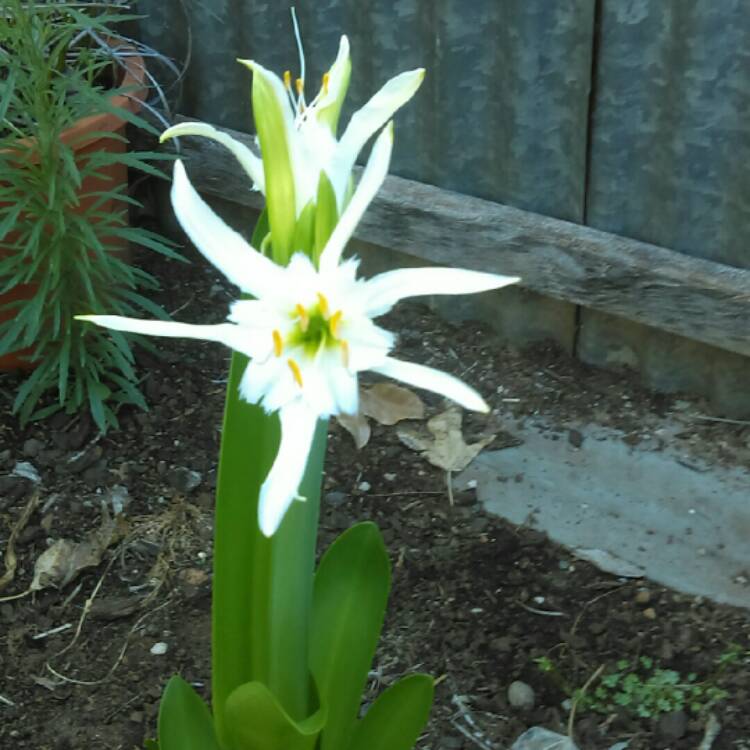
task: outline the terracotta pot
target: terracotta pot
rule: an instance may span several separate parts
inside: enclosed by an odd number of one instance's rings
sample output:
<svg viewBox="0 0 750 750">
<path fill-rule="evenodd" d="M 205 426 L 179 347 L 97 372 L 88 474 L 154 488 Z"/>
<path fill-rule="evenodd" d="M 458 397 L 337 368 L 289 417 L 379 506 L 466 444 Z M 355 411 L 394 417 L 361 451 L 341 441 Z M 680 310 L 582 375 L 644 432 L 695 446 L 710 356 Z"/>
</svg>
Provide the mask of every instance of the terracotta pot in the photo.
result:
<svg viewBox="0 0 750 750">
<path fill-rule="evenodd" d="M 126 122 L 114 114 L 107 112 L 89 116 L 81 119 L 61 134 L 61 141 L 73 149 L 76 161 L 85 160 L 86 155 L 96 152 L 124 153 L 128 143 L 96 134 L 109 133 L 124 135 Z M 128 94 L 111 97 L 110 102 L 113 106 L 136 113 L 140 110 L 146 93 L 144 60 L 140 55 L 134 54 L 123 59 L 125 66 L 120 86 L 131 89 Z M 101 167 L 97 170 L 101 176 L 84 178 L 79 193 L 114 190 L 119 186 L 127 186 L 128 173 L 126 165 L 118 163 Z M 29 360 L 30 348 L 0 356 L 0 370 L 23 369 L 33 369 L 34 363 Z M 14 301 L 31 299 L 36 289 L 36 284 L 22 284 L 0 295 L 0 307 Z M 111 197 L 98 209 L 109 215 L 121 213 L 125 224 L 127 207 L 123 203 Z M 114 238 L 106 244 L 115 252 L 127 252 L 127 243 L 119 238 Z M 75 209 L 77 213 L 84 212 L 95 199 L 90 197 L 81 200 L 80 205 Z M 4 312 L 0 309 L 0 323 L 14 315 L 13 310 Z M 12 245 L 14 238 L 10 232 L 1 241 Z M 119 48 L 136 52 L 133 47 L 122 43 Z M 0 256 L 8 251 L 0 248 Z"/>
</svg>

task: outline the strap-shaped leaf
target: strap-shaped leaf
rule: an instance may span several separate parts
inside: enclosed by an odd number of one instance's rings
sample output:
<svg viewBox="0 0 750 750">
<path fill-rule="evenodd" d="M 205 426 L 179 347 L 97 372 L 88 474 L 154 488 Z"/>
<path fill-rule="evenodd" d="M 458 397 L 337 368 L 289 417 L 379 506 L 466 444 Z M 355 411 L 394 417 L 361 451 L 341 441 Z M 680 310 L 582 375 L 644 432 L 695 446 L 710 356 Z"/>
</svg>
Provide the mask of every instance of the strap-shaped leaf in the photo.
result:
<svg viewBox="0 0 750 750">
<path fill-rule="evenodd" d="M 158 750 L 221 750 L 215 737 L 213 721 L 207 706 L 190 685 L 179 676 L 173 676 L 168 682 L 161 700 L 158 719 Z"/>
<path fill-rule="evenodd" d="M 377 526 L 368 522 L 356 525 L 340 536 L 327 551 L 320 563 L 314 582 L 310 651 L 310 667 L 318 687 L 322 704 L 326 707 L 328 716 L 321 740 L 321 750 L 341 750 L 346 746 L 354 727 L 382 624 L 390 585 L 390 565 L 386 549 Z"/>
<path fill-rule="evenodd" d="M 314 252 L 313 258 L 316 264 L 339 218 L 335 192 L 331 182 L 326 173 L 321 170 L 318 187 L 316 202 L 315 231 Z"/>
<path fill-rule="evenodd" d="M 411 750 L 427 721 L 434 694 L 434 681 L 428 674 L 414 674 L 404 678 L 390 687 L 380 695 L 357 726 L 347 750 Z"/>
<path fill-rule="evenodd" d="M 303 252 L 308 256 L 312 255 L 315 238 L 316 206 L 311 200 L 302 210 L 296 224 L 294 234 L 292 245 L 292 253 Z"/>
<path fill-rule="evenodd" d="M 311 750 L 315 747 L 318 736 L 325 722 L 325 714 L 322 708 L 301 722 L 295 722 L 284 710 L 278 701 L 265 685 L 259 682 L 249 682 L 238 687 L 231 693 L 226 702 L 224 715 L 226 736 L 229 750 Z"/>
</svg>

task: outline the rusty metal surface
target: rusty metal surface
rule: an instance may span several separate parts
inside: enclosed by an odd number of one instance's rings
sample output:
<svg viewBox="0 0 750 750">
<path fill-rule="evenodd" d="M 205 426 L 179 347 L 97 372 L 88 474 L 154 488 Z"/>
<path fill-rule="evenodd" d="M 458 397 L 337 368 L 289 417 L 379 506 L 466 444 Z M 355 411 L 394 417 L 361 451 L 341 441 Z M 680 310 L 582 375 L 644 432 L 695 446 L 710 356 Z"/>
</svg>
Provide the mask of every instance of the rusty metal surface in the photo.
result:
<svg viewBox="0 0 750 750">
<path fill-rule="evenodd" d="M 587 220 L 592 226 L 742 268 L 750 267 L 750 11 L 747 0 L 658 0 L 604 0 L 601 7 L 601 23 L 597 57 Z"/>
<path fill-rule="evenodd" d="M 335 56 L 341 32 L 350 36 L 354 69 L 349 105 L 360 105 L 391 76 L 410 67 L 425 66 L 429 73 L 417 97 L 397 115 L 394 173 L 454 190 L 573 221 L 582 220 L 587 118 L 592 43 L 594 0 L 559 3 L 523 0 L 393 0 L 320 0 L 315 3 L 296 3 L 308 60 L 308 85 L 314 85 Z M 237 57 L 253 57 L 274 70 L 297 69 L 297 57 L 287 3 L 252 0 L 141 0 L 138 9 L 148 17 L 140 22 L 143 39 L 176 59 L 185 57 L 189 27 L 192 32 L 192 59 L 180 107 L 182 112 L 226 126 L 251 132 L 248 71 L 233 61 Z"/>
</svg>

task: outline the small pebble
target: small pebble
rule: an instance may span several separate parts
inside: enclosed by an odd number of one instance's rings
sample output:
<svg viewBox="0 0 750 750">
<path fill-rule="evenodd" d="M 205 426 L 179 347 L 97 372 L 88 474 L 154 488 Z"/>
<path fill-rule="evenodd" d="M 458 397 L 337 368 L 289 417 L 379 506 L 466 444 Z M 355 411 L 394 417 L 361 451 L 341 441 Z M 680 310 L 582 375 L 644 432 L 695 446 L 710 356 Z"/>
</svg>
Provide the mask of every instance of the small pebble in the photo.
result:
<svg viewBox="0 0 750 750">
<path fill-rule="evenodd" d="M 576 448 L 580 448 L 583 444 L 584 438 L 583 434 L 579 430 L 571 429 L 568 434 L 568 440 L 571 445 Z"/>
<path fill-rule="evenodd" d="M 525 682 L 519 681 L 513 681 L 508 688 L 508 701 L 511 706 L 525 711 L 533 709 L 535 704 L 535 694 L 533 688 Z"/>
<path fill-rule="evenodd" d="M 167 643 L 163 642 L 157 642 L 151 647 L 150 652 L 153 655 L 163 655 L 167 653 L 168 647 Z"/>
<path fill-rule="evenodd" d="M 366 481 L 362 481 L 358 486 L 358 489 L 363 492 L 368 492 L 371 488 L 371 487 L 370 483 Z"/>
<path fill-rule="evenodd" d="M 342 505 L 346 502 L 348 498 L 347 494 L 341 491 L 333 490 L 325 494 L 325 499 L 326 503 L 334 507 L 337 507 Z"/>
<path fill-rule="evenodd" d="M 647 589 L 640 589 L 636 594 L 635 599 L 636 603 L 641 604 L 646 604 L 650 601 L 651 597 L 651 592 Z"/>
<path fill-rule="evenodd" d="M 657 616 L 655 609 L 651 607 L 648 608 L 643 611 L 644 618 L 645 617 L 650 620 L 655 620 Z"/>
<path fill-rule="evenodd" d="M 385 472 L 384 477 L 386 481 L 393 481 L 397 478 L 397 474 L 393 473 L 386 473 Z"/>
<path fill-rule="evenodd" d="M 668 740 L 677 740 L 683 737 L 686 731 L 688 722 L 686 713 L 680 710 L 667 713 L 660 716 L 657 723 L 657 728 L 660 735 Z"/>
</svg>

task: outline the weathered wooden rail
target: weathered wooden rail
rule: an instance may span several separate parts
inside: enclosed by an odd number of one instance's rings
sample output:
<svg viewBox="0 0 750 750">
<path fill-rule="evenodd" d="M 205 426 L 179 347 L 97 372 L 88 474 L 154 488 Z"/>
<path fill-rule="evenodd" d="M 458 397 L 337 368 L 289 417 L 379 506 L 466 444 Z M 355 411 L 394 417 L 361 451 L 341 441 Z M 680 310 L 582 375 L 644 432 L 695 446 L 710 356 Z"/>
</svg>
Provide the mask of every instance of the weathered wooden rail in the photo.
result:
<svg viewBox="0 0 750 750">
<path fill-rule="evenodd" d="M 620 316 L 750 357 L 750 271 L 727 266 L 660 247 L 393 176 L 388 177 L 357 230 L 356 238 L 413 255 L 431 263 L 456 266 L 521 276 L 523 286 L 542 294 Z M 179 148 L 195 187 L 202 192 L 257 209 L 262 206 L 262 195 L 249 189 L 249 181 L 227 149 L 205 138 L 180 138 Z M 253 147 L 252 136 L 227 129 L 229 134 Z"/>
</svg>

